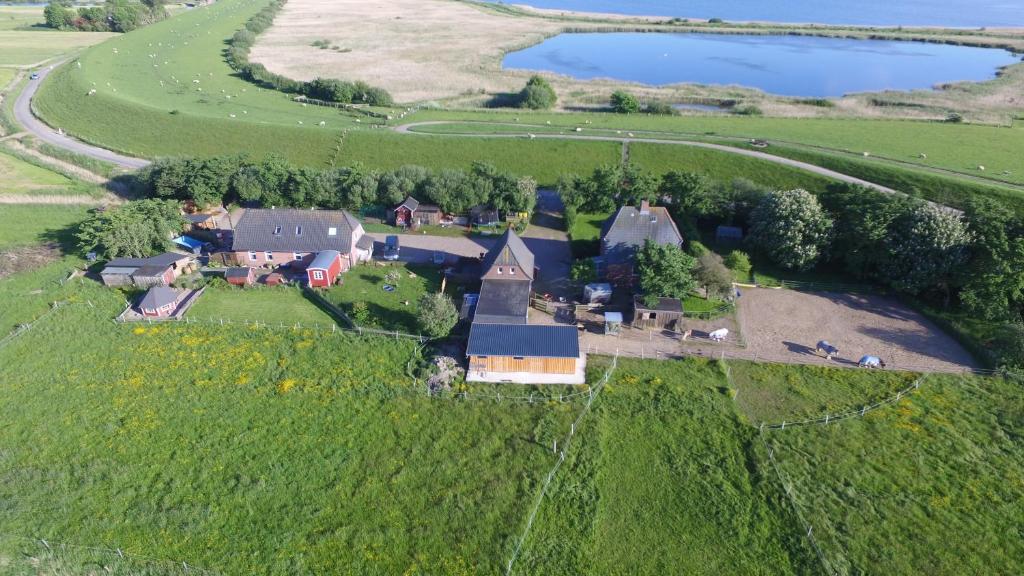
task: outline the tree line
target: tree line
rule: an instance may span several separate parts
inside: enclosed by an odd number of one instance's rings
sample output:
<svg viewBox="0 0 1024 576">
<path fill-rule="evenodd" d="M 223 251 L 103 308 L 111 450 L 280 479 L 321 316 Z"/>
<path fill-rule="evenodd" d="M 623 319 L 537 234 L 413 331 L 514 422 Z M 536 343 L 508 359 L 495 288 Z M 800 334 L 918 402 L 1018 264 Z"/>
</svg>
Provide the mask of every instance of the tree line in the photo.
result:
<svg viewBox="0 0 1024 576">
<path fill-rule="evenodd" d="M 590 176 L 564 175 L 558 183 L 570 225 L 578 212 L 593 213 L 611 212 L 621 205 L 635 205 L 644 200 L 666 206 L 673 213 L 686 239 L 700 238 L 698 228 L 710 229 L 720 224 L 738 226 L 746 231 L 745 245 L 751 253 L 785 269 L 807 271 L 817 268 L 840 269 L 857 281 L 877 283 L 905 295 L 946 308 L 958 307 L 988 320 L 1020 323 L 1024 318 L 1024 220 L 997 200 L 981 197 L 970 199 L 962 213 L 911 197 L 887 194 L 869 188 L 837 183 L 815 195 L 803 190 L 777 191 L 740 179 L 729 182 L 714 181 L 694 172 L 672 171 L 659 178 L 633 165 L 597 167 Z"/>
<path fill-rule="evenodd" d="M 275 17 L 287 0 L 275 0 L 248 20 L 243 27 L 232 36 L 226 54 L 227 63 L 246 79 L 257 84 L 288 93 L 299 94 L 318 100 L 341 103 L 360 103 L 376 106 L 393 106 L 393 99 L 387 91 L 378 87 L 373 87 L 362 81 L 351 82 L 342 80 L 317 78 L 307 82 L 300 82 L 269 71 L 263 64 L 249 62 L 249 53 L 258 35 L 271 26 Z"/>
<path fill-rule="evenodd" d="M 44 16 L 47 27 L 59 30 L 69 30 L 111 32 L 127 32 L 166 18 L 165 0 L 106 0 L 101 4 L 74 8 L 72 0 L 51 0 L 44 10 Z"/>
<path fill-rule="evenodd" d="M 294 166 L 283 158 L 271 155 L 257 161 L 241 155 L 204 158 L 178 158 L 158 160 L 139 173 L 138 180 L 146 197 L 161 199 L 187 200 L 203 206 L 237 203 L 266 206 L 359 210 L 375 206 L 394 207 L 410 195 L 424 203 L 436 204 L 448 214 L 461 214 L 478 205 L 489 205 L 503 212 L 532 212 L 536 201 L 536 182 L 531 178 L 514 175 L 500 170 L 490 163 L 476 162 L 469 170 L 451 169 L 434 170 L 409 164 L 387 172 L 369 169 L 359 165 L 322 169 Z"/>
</svg>

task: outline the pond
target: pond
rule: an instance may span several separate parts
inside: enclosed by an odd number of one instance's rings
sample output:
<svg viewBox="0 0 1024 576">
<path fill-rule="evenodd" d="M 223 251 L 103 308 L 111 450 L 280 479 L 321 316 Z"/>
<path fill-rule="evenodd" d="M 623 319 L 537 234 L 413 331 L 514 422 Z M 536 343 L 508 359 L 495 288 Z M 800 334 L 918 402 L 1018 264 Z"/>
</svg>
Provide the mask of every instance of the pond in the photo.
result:
<svg viewBox="0 0 1024 576">
<path fill-rule="evenodd" d="M 816 0 L 786 0 L 782 2 L 767 2 L 762 0 L 623 0 L 516 0 L 505 3 L 523 3 L 539 8 L 578 11 L 703 19 L 720 18 L 730 21 L 753 21 L 887 26 L 1002 27 L 1015 27 L 1024 25 L 1024 3 L 1019 0 L 847 0 L 840 2 Z"/>
<path fill-rule="evenodd" d="M 772 35 L 747 35 L 648 33 L 571 33 L 558 35 L 532 47 L 505 55 L 503 68 L 548 71 L 581 79 L 607 78 L 653 85 L 684 83 L 747 86 L 778 95 L 808 97 L 837 97 L 849 93 L 888 90 L 927 89 L 941 83 L 960 81 L 984 81 L 995 77 L 997 69 L 1021 61 L 1006 50 L 911 42 Z"/>
</svg>

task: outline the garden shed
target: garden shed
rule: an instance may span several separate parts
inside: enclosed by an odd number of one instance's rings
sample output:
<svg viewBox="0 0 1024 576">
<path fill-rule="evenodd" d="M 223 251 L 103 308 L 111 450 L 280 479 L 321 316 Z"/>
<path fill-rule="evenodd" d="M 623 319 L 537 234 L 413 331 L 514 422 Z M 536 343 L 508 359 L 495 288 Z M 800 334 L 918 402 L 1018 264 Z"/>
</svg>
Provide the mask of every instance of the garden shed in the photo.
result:
<svg viewBox="0 0 1024 576">
<path fill-rule="evenodd" d="M 742 241 L 743 237 L 743 233 L 741 228 L 732 226 L 719 225 L 716 230 L 716 243 L 738 243 Z"/>
<path fill-rule="evenodd" d="M 178 304 L 179 299 L 185 292 L 163 286 L 154 286 L 148 290 L 138 304 L 138 310 L 143 316 L 150 317 L 165 317 L 171 315 L 175 310 Z"/>
<path fill-rule="evenodd" d="M 314 287 L 329 287 L 333 285 L 341 271 L 341 254 L 335 250 L 323 250 L 317 254 L 306 270 L 309 286 Z"/>
<path fill-rule="evenodd" d="M 654 329 L 681 332 L 683 323 L 684 313 L 682 302 L 678 299 L 670 298 L 657 298 L 655 305 L 651 306 L 644 302 L 644 297 L 637 295 L 634 299 L 634 313 L 632 321 L 632 327 L 640 329 Z"/>
<path fill-rule="evenodd" d="M 226 269 L 225 273 L 225 279 L 229 284 L 241 286 L 248 286 L 255 283 L 255 273 L 253 268 L 249 267 L 234 267 Z"/>
</svg>

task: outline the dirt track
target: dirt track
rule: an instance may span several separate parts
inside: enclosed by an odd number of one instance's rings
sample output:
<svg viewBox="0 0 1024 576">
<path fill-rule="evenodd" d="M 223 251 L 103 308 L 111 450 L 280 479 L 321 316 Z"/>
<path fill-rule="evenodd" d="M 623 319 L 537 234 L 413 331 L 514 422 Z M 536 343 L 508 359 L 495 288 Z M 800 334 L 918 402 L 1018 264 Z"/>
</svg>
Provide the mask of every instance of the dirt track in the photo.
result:
<svg viewBox="0 0 1024 576">
<path fill-rule="evenodd" d="M 764 289 L 743 289 L 738 308 L 738 319 L 748 352 L 763 360 L 804 363 L 815 360 L 814 348 L 817 341 L 824 339 L 840 349 L 840 358 L 832 360 L 833 365 L 854 365 L 863 354 L 880 356 L 890 367 L 923 371 L 955 371 L 977 367 L 969 354 L 954 340 L 925 318 L 894 300 L 879 296 Z M 830 363 L 822 357 L 821 364 Z"/>
</svg>

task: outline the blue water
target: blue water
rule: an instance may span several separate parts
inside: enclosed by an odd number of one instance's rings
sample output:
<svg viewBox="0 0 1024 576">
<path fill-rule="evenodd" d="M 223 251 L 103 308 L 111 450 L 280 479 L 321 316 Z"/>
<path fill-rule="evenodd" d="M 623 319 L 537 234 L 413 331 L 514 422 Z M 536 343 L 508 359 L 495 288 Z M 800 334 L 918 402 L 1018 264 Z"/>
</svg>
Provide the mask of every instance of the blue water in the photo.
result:
<svg viewBox="0 0 1024 576">
<path fill-rule="evenodd" d="M 958 81 L 983 81 L 994 77 L 998 67 L 1020 62 L 1019 58 L 1005 50 L 910 42 L 790 36 L 642 33 L 574 33 L 558 35 L 532 47 L 505 55 L 504 68 L 549 71 L 580 79 L 609 78 L 653 85 L 688 83 L 747 86 L 778 95 L 812 97 L 832 97 L 857 92 L 930 88 L 939 83 Z"/>
<path fill-rule="evenodd" d="M 971 27 L 1024 26 L 1024 0 L 717 0 L 508 0 L 506 4 L 527 4 L 540 8 L 580 11 L 706 19 L 715 18 L 737 21 L 768 21 L 773 22 L 872 25 Z"/>
</svg>

